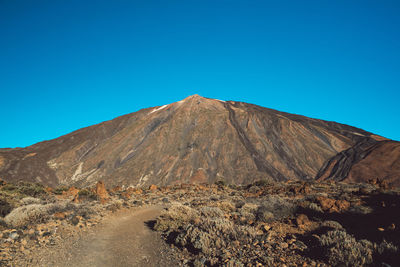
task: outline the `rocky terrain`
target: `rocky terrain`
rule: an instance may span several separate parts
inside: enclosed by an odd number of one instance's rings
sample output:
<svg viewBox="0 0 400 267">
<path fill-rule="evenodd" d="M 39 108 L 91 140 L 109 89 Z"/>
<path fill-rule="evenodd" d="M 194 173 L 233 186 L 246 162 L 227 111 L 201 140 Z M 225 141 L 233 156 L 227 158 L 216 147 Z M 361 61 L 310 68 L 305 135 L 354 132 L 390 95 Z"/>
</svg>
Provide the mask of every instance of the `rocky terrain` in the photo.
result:
<svg viewBox="0 0 400 267">
<path fill-rule="evenodd" d="M 162 265 L 205 266 L 399 266 L 400 226 L 400 143 L 350 126 L 286 113 L 240 102 L 215 100 L 193 95 L 181 101 L 164 106 L 144 109 L 103 123 L 82 129 L 56 139 L 35 144 L 26 148 L 0 149 L 0 197 L 0 265 L 9 266 L 158 266 Z"/>
<path fill-rule="evenodd" d="M 0 149 L 0 177 L 9 182 L 25 181 L 36 182 L 52 186 L 64 185 L 82 187 L 95 185 L 100 179 L 109 187 L 120 185 L 139 187 L 154 184 L 161 186 L 183 183 L 212 183 L 219 181 L 237 185 L 250 183 L 262 179 L 274 181 L 301 180 L 305 181 L 311 179 L 362 182 L 375 178 L 386 179 L 399 186 L 400 168 L 400 147 L 399 143 L 350 126 L 277 111 L 250 104 L 233 101 L 222 101 L 194 95 L 175 103 L 159 107 L 148 108 L 89 127 L 81 129 L 53 140 L 41 142 L 25 148 Z"/>
<path fill-rule="evenodd" d="M 350 184 L 339 182 L 310 182 L 292 181 L 271 183 L 266 180 L 260 180 L 244 186 L 228 185 L 221 181 L 214 184 L 184 184 L 159 187 L 155 185 L 132 188 L 115 187 L 107 190 L 102 182 L 88 188 L 64 187 L 51 188 L 31 183 L 3 183 L 0 187 L 1 203 L 1 220 L 0 263 L 5 266 L 65 266 L 79 256 L 61 256 L 78 254 L 92 238 L 103 240 L 102 233 L 109 230 L 111 226 L 120 229 L 116 242 L 123 244 L 124 240 L 121 236 L 127 235 L 130 228 L 137 227 L 138 221 L 129 223 L 130 218 L 139 218 L 138 212 L 145 212 L 150 207 L 164 207 L 159 216 L 143 222 L 144 226 L 164 243 L 156 246 L 163 249 L 158 255 L 183 266 L 398 266 L 400 238 L 400 189 L 391 187 L 387 181 L 375 179 L 363 184 Z M 128 252 L 118 258 L 126 261 L 133 257 L 140 257 L 140 253 Z M 156 262 L 144 261 L 140 266 L 157 266 Z M 81 266 L 91 266 L 84 261 L 78 258 Z"/>
</svg>

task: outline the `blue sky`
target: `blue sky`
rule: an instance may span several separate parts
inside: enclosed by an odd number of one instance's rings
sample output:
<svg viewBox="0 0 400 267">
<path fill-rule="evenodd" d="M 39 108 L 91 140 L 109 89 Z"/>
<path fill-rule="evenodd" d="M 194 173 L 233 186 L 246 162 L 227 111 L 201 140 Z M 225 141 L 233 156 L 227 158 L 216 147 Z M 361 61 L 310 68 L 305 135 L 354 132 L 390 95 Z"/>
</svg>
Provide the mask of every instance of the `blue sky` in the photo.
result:
<svg viewBox="0 0 400 267">
<path fill-rule="evenodd" d="M 400 1 L 320 1 L 236 1 L 232 0 L 166 1 L 111 1 L 59 0 L 39 1 L 0 0 L 0 147 L 26 146 L 44 140 L 52 139 L 75 130 L 144 108 L 175 102 L 195 93 L 212 98 L 242 101 L 297 114 L 349 124 L 400 141 L 400 114 L 399 110 L 400 90 Z"/>
</svg>

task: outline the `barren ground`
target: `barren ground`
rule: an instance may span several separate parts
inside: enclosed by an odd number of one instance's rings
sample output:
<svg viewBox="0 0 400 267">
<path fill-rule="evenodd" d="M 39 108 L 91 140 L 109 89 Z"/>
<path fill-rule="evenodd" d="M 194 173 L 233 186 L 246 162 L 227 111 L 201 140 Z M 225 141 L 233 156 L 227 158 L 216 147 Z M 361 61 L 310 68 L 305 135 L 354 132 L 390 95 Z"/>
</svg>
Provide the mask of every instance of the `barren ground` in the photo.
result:
<svg viewBox="0 0 400 267">
<path fill-rule="evenodd" d="M 91 231 L 84 235 L 78 240 L 67 240 L 56 249 L 40 251 L 31 266 L 133 266 L 167 266 L 180 265 L 174 259 L 171 249 L 163 242 L 159 234 L 149 229 L 147 222 L 155 219 L 160 213 L 163 207 L 157 206 L 146 206 L 135 210 L 122 210 L 105 219 L 98 227 L 94 227 Z"/>
</svg>

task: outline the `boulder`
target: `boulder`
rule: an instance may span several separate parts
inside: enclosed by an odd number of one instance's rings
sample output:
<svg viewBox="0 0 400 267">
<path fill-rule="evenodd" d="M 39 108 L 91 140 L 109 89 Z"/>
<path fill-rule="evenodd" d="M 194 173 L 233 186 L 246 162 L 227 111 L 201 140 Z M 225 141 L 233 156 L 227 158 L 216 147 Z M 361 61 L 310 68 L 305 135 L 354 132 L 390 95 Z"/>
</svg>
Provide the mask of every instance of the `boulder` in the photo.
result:
<svg viewBox="0 0 400 267">
<path fill-rule="evenodd" d="M 296 219 L 297 226 L 300 228 L 305 228 L 308 224 L 309 226 L 310 222 L 308 218 L 305 214 L 299 214 Z"/>
<path fill-rule="evenodd" d="M 104 182 L 100 181 L 98 181 L 96 185 L 95 192 L 95 193 L 97 196 L 99 201 L 103 204 L 108 201 L 110 197 L 105 186 Z"/>
<path fill-rule="evenodd" d="M 321 197 L 317 197 L 317 201 L 318 201 L 323 211 L 326 211 L 330 213 L 334 212 L 338 212 L 338 213 L 346 211 L 350 206 L 350 204 L 348 201 L 344 200 L 337 200 L 325 197 L 319 196 Z"/>
<path fill-rule="evenodd" d="M 66 198 L 73 197 L 74 199 L 79 192 L 79 189 L 78 189 L 73 186 L 71 187 L 66 191 L 63 191 L 62 194 L 63 197 Z"/>
<path fill-rule="evenodd" d="M 156 185 L 152 184 L 151 186 L 150 184 L 149 190 L 153 192 L 155 192 L 158 188 Z"/>
<path fill-rule="evenodd" d="M 55 219 L 59 219 L 60 220 L 65 219 L 66 215 L 66 213 L 64 212 L 57 212 L 53 214 L 53 216 Z"/>
</svg>

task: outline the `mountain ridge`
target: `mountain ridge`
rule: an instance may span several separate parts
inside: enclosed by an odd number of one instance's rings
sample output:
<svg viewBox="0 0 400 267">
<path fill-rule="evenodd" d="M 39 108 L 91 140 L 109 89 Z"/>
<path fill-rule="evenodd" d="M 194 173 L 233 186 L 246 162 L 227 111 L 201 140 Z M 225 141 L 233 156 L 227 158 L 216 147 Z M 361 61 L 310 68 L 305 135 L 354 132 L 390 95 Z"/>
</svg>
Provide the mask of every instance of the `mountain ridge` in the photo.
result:
<svg viewBox="0 0 400 267">
<path fill-rule="evenodd" d="M 217 100 L 194 95 L 177 102 L 166 105 L 142 109 L 98 124 L 79 129 L 55 139 L 40 142 L 24 148 L 0 150 L 0 177 L 9 181 L 22 180 L 41 182 L 53 186 L 62 184 L 84 186 L 93 184 L 99 180 L 104 180 L 108 186 L 119 184 L 130 186 L 142 186 L 152 184 L 164 185 L 185 182 L 206 182 L 210 183 L 220 180 L 236 184 L 249 183 L 258 179 L 267 179 L 281 181 L 296 179 L 325 179 L 346 180 L 348 175 L 355 176 L 350 171 L 338 172 L 337 168 L 351 169 L 352 165 L 360 161 L 347 160 L 347 164 L 337 166 L 334 173 L 328 171 L 329 162 L 341 153 L 361 143 L 378 143 L 384 141 L 393 145 L 398 143 L 352 126 L 283 112 L 243 102 Z M 347 173 L 346 177 L 342 177 L 343 173 Z"/>
</svg>

